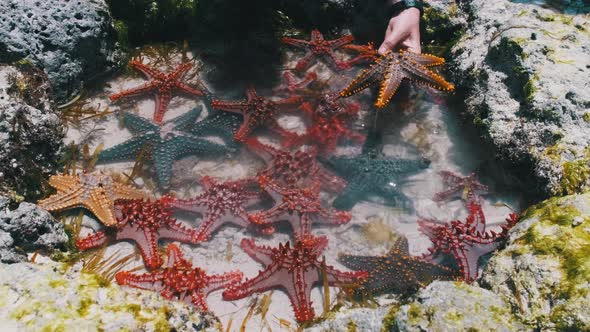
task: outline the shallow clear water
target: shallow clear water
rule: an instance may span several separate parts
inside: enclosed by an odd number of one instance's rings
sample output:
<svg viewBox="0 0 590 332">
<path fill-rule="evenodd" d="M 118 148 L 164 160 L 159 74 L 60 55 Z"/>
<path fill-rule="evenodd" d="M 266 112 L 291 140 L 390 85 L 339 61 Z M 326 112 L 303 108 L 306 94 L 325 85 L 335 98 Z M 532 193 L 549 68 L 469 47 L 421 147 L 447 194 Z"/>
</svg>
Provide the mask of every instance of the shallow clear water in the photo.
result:
<svg viewBox="0 0 590 332">
<path fill-rule="evenodd" d="M 439 171 L 451 171 L 464 175 L 480 169 L 488 169 L 494 159 L 491 153 L 463 120 L 459 110 L 446 106 L 444 95 L 435 91 L 411 89 L 407 101 L 396 104 L 376 118 L 372 115 L 371 96 L 369 91 L 352 97 L 362 103 L 362 119 L 357 123 L 358 129 L 366 131 L 378 124 L 382 136 L 381 151 L 386 158 L 414 158 L 425 157 L 431 160 L 430 167 L 400 183 L 395 183 L 413 202 L 415 211 L 408 211 L 383 205 L 377 200 L 359 203 L 351 211 L 353 216 L 350 223 L 335 227 L 316 227 L 311 230 L 316 235 L 326 235 L 330 241 L 325 255 L 328 264 L 346 270 L 336 259 L 339 253 L 351 253 L 359 255 L 381 255 L 387 251 L 392 242 L 389 233 L 404 235 L 409 241 L 411 254 L 418 255 L 425 253 L 431 242 L 418 231 L 416 221 L 418 217 L 435 218 L 442 221 L 465 218 L 467 214 L 460 199 L 436 204 L 431 198 L 444 188 Z M 239 269 L 248 277 L 254 277 L 262 267 L 240 249 L 239 244 L 242 238 L 256 238 L 257 243 L 275 246 L 291 239 L 290 226 L 279 227 L 275 234 L 265 237 L 228 225 L 215 233 L 210 241 L 197 245 L 180 244 L 182 249 L 194 265 L 202 267 L 210 273 L 219 273 Z M 231 158 L 214 158 L 186 157 L 174 164 L 171 190 L 181 197 L 193 196 L 203 190 L 195 180 L 196 175 L 209 175 L 224 180 L 254 176 L 265 163 L 243 147 L 241 152 Z M 107 149 L 132 137 L 114 113 L 102 118 L 94 118 L 80 122 L 82 126 L 69 126 L 66 143 L 88 144 L 91 152 L 100 144 Z M 84 97 L 83 102 L 103 110 L 108 107 L 109 111 L 132 110 L 143 117 L 152 118 L 155 101 L 151 98 L 135 98 L 128 102 L 113 104 L 107 99 L 109 95 L 143 83 L 144 79 L 138 75 L 118 74 Z M 490 229 L 502 222 L 511 211 L 510 207 L 518 211 L 521 197 L 494 185 L 495 178 L 490 174 L 480 174 L 483 183 L 491 186 L 491 193 L 484 197 L 483 207 Z M 264 323 L 256 313 L 248 322 L 247 330 L 260 330 L 260 326 L 269 326 L 274 330 L 280 329 L 279 319 L 290 321 L 292 327 L 297 326 L 287 296 L 280 289 L 272 292 L 272 301 Z M 250 306 L 250 298 L 237 301 L 222 301 L 220 291 L 209 296 L 208 302 L 211 309 L 221 320 L 225 327 L 231 319 L 235 330 L 241 324 Z M 321 63 L 309 69 L 317 72 L 321 79 L 328 79 L 333 91 L 342 88 L 361 68 L 357 67 L 343 74 L 333 73 Z M 174 97 L 164 120 L 171 119 L 200 105 L 208 109 L 202 101 L 183 97 Z M 280 124 L 290 130 L 301 132 L 304 126 L 296 112 L 280 118 Z M 115 163 L 99 163 L 97 168 L 130 174 L 134 161 Z M 108 247 L 106 256 L 116 252 L 123 257 L 136 250 L 131 243 L 119 242 Z M 149 162 L 141 177 L 135 182 L 147 189 L 155 188 Z M 320 286 L 312 290 L 312 299 L 317 314 L 322 312 L 322 295 Z M 340 146 L 335 154 L 352 155 L 360 153 L 361 146 Z M 177 217 L 188 225 L 197 225 L 201 220 L 192 215 L 179 213 Z M 86 217 L 82 236 L 102 226 Z M 242 91 L 235 90 L 233 95 L 215 95 L 219 99 L 229 100 L 242 99 Z M 161 70 L 168 71 L 181 61 L 177 56 Z M 290 53 L 284 67 L 293 67 L 295 57 Z M 395 301 L 389 295 L 378 297 L 380 303 Z M 278 143 L 273 137 L 261 136 L 261 141 Z M 144 265 L 139 257 L 128 268 Z M 325 192 L 322 197 L 328 202 L 334 197 Z M 331 298 L 335 298 L 338 289 L 332 287 Z M 232 90 L 230 81 L 226 90 Z"/>
</svg>

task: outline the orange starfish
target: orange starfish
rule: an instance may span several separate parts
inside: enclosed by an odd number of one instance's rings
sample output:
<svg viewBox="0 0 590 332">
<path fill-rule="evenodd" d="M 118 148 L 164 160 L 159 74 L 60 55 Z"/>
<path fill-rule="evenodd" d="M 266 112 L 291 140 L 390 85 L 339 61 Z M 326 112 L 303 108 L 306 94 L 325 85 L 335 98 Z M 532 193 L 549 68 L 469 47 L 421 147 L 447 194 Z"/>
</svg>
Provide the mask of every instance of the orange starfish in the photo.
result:
<svg viewBox="0 0 590 332">
<path fill-rule="evenodd" d="M 172 98 L 172 94 L 174 90 L 178 90 L 187 94 L 198 96 L 205 96 L 210 94 L 203 85 L 196 88 L 194 88 L 181 81 L 186 72 L 192 68 L 192 64 L 188 63 L 183 63 L 170 73 L 163 73 L 152 67 L 150 67 L 137 60 L 131 60 L 130 65 L 141 72 L 150 80 L 140 86 L 117 93 L 110 96 L 111 101 L 115 101 L 122 98 L 135 96 L 143 94 L 155 94 L 155 105 L 154 122 L 161 123 L 165 113 Z"/>
<path fill-rule="evenodd" d="M 403 79 L 408 79 L 413 82 L 424 85 L 444 91 L 453 91 L 454 87 L 451 83 L 447 82 L 443 77 L 432 71 L 427 67 L 438 66 L 444 64 L 445 59 L 429 54 L 424 54 L 414 53 L 409 51 L 399 50 L 398 53 L 390 51 L 377 60 L 373 65 L 363 71 L 344 89 L 339 93 L 343 97 L 348 97 L 357 93 L 373 85 L 380 84 L 380 90 L 375 105 L 379 108 L 385 107 L 398 89 Z"/>
<path fill-rule="evenodd" d="M 78 207 L 82 207 L 89 210 L 106 226 L 112 226 L 116 224 L 114 204 L 116 200 L 122 200 L 141 199 L 145 197 L 144 191 L 117 182 L 109 176 L 100 172 L 94 172 L 92 173 L 84 173 L 77 175 L 52 175 L 48 182 L 50 186 L 57 189 L 57 193 L 49 197 L 38 202 L 39 206 L 49 211 L 60 211 Z"/>
</svg>

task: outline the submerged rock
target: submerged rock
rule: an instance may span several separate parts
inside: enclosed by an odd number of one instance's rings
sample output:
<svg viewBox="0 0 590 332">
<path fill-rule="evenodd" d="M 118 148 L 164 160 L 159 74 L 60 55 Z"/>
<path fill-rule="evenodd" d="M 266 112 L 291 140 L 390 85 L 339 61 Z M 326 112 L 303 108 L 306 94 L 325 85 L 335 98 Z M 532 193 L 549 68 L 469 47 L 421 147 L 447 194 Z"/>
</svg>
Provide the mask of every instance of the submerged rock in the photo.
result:
<svg viewBox="0 0 590 332">
<path fill-rule="evenodd" d="M 400 307 L 396 314 L 395 323 L 388 326 L 388 331 L 497 331 L 511 331 L 524 330 L 522 324 L 513 316 L 507 303 L 498 295 L 485 289 L 459 282 L 436 281 L 418 293 L 417 298 L 414 302 Z"/>
<path fill-rule="evenodd" d="M 533 169 L 537 185 L 547 194 L 575 193 L 590 187 L 590 152 L 588 148 L 590 133 L 590 23 L 587 17 L 590 7 L 581 5 L 578 1 L 571 1 L 572 7 L 566 7 L 562 13 L 533 4 L 501 0 L 497 1 L 475 0 L 465 4 L 463 8 L 468 14 L 468 27 L 452 50 L 450 71 L 453 75 L 452 81 L 465 92 L 465 100 L 468 112 L 473 116 L 474 122 L 497 149 L 499 155 L 505 159 Z"/>
<path fill-rule="evenodd" d="M 68 239 L 62 223 L 58 221 L 48 212 L 33 204 L 24 202 L 19 204 L 16 209 L 10 209 L 10 200 L 4 197 L 0 196 L 0 262 L 7 263 L 21 262 L 27 260 L 26 251 L 49 250 L 64 246 Z"/>
<path fill-rule="evenodd" d="M 536 330 L 562 330 L 575 331 L 590 330 L 590 193 L 582 195 L 574 195 L 561 198 L 553 198 L 528 209 L 519 223 L 510 231 L 508 246 L 491 258 L 482 275 L 480 283 L 491 291 L 508 299 L 513 310 L 528 324 Z"/>
<path fill-rule="evenodd" d="M 0 319 L 2 326 L 11 330 L 34 331 L 47 330 L 80 331 L 124 331 L 202 331 L 209 325 L 208 319 L 191 306 L 179 302 L 168 301 L 153 292 L 135 291 L 126 292 L 114 283 L 107 282 L 96 274 L 82 273 L 69 270 L 65 274 L 61 272 L 66 267 L 53 263 L 42 265 L 23 263 L 10 265 L 0 264 Z"/>
<path fill-rule="evenodd" d="M 107 6 L 103 0 L 71 1 L 67 0 L 49 1 L 19 0 L 0 1 L 0 58 L 4 61 L 16 61 L 24 58 L 40 67 L 47 73 L 54 89 L 56 100 L 62 102 L 79 92 L 83 82 L 102 73 L 117 62 L 116 42 L 117 38 Z"/>
<path fill-rule="evenodd" d="M 14 66 L 0 65 L 0 192 L 9 193 L 13 196 L 28 199 L 37 199 L 41 194 L 40 189 L 43 183 L 43 178 L 52 173 L 57 169 L 63 144 L 63 131 L 62 124 L 55 110 L 47 77 L 42 71 L 27 62 L 22 61 Z"/>
</svg>

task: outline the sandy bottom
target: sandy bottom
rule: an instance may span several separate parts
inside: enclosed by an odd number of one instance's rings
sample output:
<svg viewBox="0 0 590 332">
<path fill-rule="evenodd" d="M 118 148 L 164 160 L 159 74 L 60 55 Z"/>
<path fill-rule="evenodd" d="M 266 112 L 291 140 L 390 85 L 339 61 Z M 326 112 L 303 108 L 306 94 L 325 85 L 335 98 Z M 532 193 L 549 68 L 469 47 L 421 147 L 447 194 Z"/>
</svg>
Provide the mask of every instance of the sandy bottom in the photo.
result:
<svg viewBox="0 0 590 332">
<path fill-rule="evenodd" d="M 389 157 L 415 158 L 423 156 L 433 160 L 429 168 L 396 185 L 413 201 L 416 213 L 384 206 L 377 201 L 358 203 L 352 210 L 353 217 L 350 223 L 337 227 L 315 227 L 314 234 L 328 236 L 329 246 L 325 252 L 326 262 L 342 270 L 347 270 L 336 261 L 339 253 L 383 255 L 391 244 L 389 232 L 406 236 L 409 241 L 411 254 L 418 255 L 425 253 L 430 244 L 429 239 L 417 231 L 417 216 L 447 220 L 466 217 L 466 212 L 461 201 L 457 200 L 438 204 L 431 198 L 444 188 L 438 171 L 449 170 L 466 176 L 492 157 L 483 149 L 479 139 L 468 133 L 456 111 L 445 106 L 442 93 L 420 90 L 413 101 L 406 104 L 401 111 L 398 106 L 388 110 L 376 120 L 368 112 L 374 112 L 368 92 L 352 97 L 362 102 L 363 119 L 358 124 L 359 129 L 368 128 L 378 122 L 387 121 L 383 133 L 383 153 Z M 186 257 L 212 274 L 238 269 L 247 277 L 254 277 L 262 267 L 239 248 L 240 239 L 258 236 L 233 226 L 226 226 L 216 233 L 210 241 L 197 245 L 180 244 Z M 265 164 L 253 154 L 244 149 L 232 159 L 214 159 L 187 157 L 175 163 L 172 190 L 179 196 L 191 196 L 200 192 L 201 188 L 195 181 L 195 175 L 210 175 L 224 180 L 252 176 Z M 70 126 L 65 143 L 88 144 L 92 152 L 100 143 L 106 149 L 131 138 L 130 132 L 121 125 L 118 116 L 114 113 L 102 118 L 93 118 L 81 122 L 81 126 Z M 120 74 L 107 81 L 103 86 L 91 92 L 83 100 L 87 105 L 110 111 L 131 110 L 144 117 L 152 118 L 155 103 L 151 98 L 135 99 L 129 102 L 113 104 L 108 99 L 108 95 L 144 83 L 144 79 L 138 75 Z M 256 311 L 246 324 L 246 331 L 269 330 L 275 331 L 297 327 L 287 295 L 276 289 L 272 294 L 270 307 L 263 321 Z M 208 301 L 211 311 L 220 318 L 225 330 L 231 320 L 233 330 L 238 330 L 254 298 L 262 298 L 263 294 L 237 301 L 223 301 L 219 290 L 209 296 Z M 494 189 L 485 197 L 484 208 L 490 229 L 504 221 L 510 210 L 504 203 L 518 210 L 518 195 L 497 195 L 501 190 Z M 205 116 L 207 108 L 200 100 L 175 96 L 164 119 L 171 119 L 199 105 L 205 107 L 201 117 Z M 332 73 L 321 63 L 312 68 L 324 79 L 331 77 L 329 82 L 334 90 L 340 88 L 361 69 L 355 68 L 343 75 Z M 257 243 L 275 246 L 290 240 L 290 231 L 287 225 L 271 236 L 257 239 Z M 130 174 L 134 161 L 119 163 L 98 164 L 97 168 Z M 302 131 L 304 125 L 298 116 L 290 114 L 280 119 L 280 124 L 291 130 Z M 106 256 L 117 252 L 121 257 L 134 252 L 134 245 L 123 242 L 108 246 Z M 323 297 L 320 287 L 315 287 L 311 295 L 316 313 L 322 313 Z M 148 189 L 154 186 L 148 163 L 145 174 L 135 182 Z M 102 227 L 89 217 L 84 219 L 82 235 Z M 178 213 L 178 219 L 189 225 L 198 225 L 200 218 Z M 360 152 L 360 146 L 341 147 L 335 154 L 356 154 Z M 220 100 L 242 98 L 239 90 L 232 95 L 219 95 Z M 385 295 L 377 299 L 383 304 L 395 301 L 394 297 Z M 142 266 L 140 258 L 125 268 Z M 330 292 L 333 302 L 338 291 L 333 287 Z M 289 59 L 284 67 L 293 67 L 293 61 Z M 169 70 L 178 61 L 162 69 Z M 334 198 L 326 193 L 326 200 Z M 271 143 L 273 139 L 262 138 Z M 486 178 L 488 185 L 492 179 Z"/>
</svg>

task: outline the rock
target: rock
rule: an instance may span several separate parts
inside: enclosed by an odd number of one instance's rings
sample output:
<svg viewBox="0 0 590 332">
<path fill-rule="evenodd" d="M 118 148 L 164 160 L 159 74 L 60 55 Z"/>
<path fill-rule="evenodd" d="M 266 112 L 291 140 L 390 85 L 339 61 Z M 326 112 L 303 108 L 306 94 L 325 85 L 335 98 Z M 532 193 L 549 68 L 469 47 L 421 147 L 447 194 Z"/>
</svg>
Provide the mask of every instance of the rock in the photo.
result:
<svg viewBox="0 0 590 332">
<path fill-rule="evenodd" d="M 156 293 L 136 290 L 126 291 L 114 283 L 105 280 L 96 274 L 82 273 L 64 265 L 49 262 L 42 265 L 38 264 L 20 263 L 9 265 L 0 264 L 0 319 L 3 327 L 11 324 L 13 330 L 25 330 L 29 331 L 52 330 L 72 331 L 76 330 L 101 331 L 118 331 L 122 330 L 133 331 L 201 331 L 211 324 L 205 317 L 191 306 L 180 302 L 167 301 Z"/>
<path fill-rule="evenodd" d="M 58 102 L 66 101 L 79 92 L 82 84 L 89 79 L 103 73 L 117 63 L 119 55 L 116 46 L 116 35 L 106 3 L 102 0 L 71 1 L 67 0 L 46 1 L 24 0 L 7 0 L 0 2 L 0 58 L 4 61 L 16 61 L 24 58 L 42 68 L 48 75 Z"/>
<path fill-rule="evenodd" d="M 590 330 L 590 193 L 582 195 L 573 195 L 560 198 L 552 198 L 528 209 L 519 223 L 510 232 L 507 247 L 492 257 L 483 272 L 480 284 L 507 299 L 515 312 L 535 330 L 557 330 L 575 331 Z"/>
<path fill-rule="evenodd" d="M 12 263 L 27 260 L 26 251 L 45 250 L 50 250 L 64 246 L 68 239 L 64 229 L 63 224 L 58 221 L 48 212 L 33 204 L 24 202 L 19 205 L 17 209 L 11 210 L 9 207 L 9 201 L 3 197 L 0 200 L 0 261 L 4 263 Z"/>
<path fill-rule="evenodd" d="M 64 131 L 51 97 L 51 90 L 46 75 L 28 62 L 22 61 L 14 66 L 0 65 L 0 191 L 31 200 L 37 199 L 41 194 L 40 189 L 46 177 L 57 169 L 63 144 L 62 142 Z"/>
<path fill-rule="evenodd" d="M 407 305 L 401 306 L 397 313 L 394 326 L 389 329 L 395 331 L 481 331 L 520 331 L 524 330 L 522 325 L 512 314 L 508 305 L 500 296 L 482 288 L 459 282 L 435 281 L 419 292 L 415 301 Z"/>
<path fill-rule="evenodd" d="M 341 331 L 352 331 L 375 332 L 380 332 L 382 328 L 384 318 L 387 314 L 389 310 L 386 306 L 382 306 L 375 309 L 369 308 L 342 309 L 333 316 L 312 327 L 304 329 L 305 332 Z"/>
<path fill-rule="evenodd" d="M 501 0 L 497 1 L 475 0 L 465 4 L 463 8 L 468 14 L 468 27 L 454 47 L 449 58 L 452 80 L 464 94 L 467 110 L 486 137 L 497 149 L 497 153 L 504 159 L 533 170 L 538 186 L 547 194 L 575 193 L 590 188 L 590 152 L 588 148 L 590 133 L 590 41 L 590 22 L 585 14 L 565 14 L 533 4 Z M 590 12 L 590 6 L 577 1 L 570 1 L 570 6 L 564 9 L 566 13 L 574 11 Z"/>
</svg>

